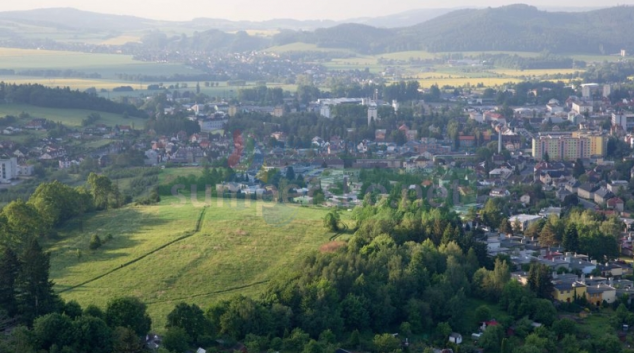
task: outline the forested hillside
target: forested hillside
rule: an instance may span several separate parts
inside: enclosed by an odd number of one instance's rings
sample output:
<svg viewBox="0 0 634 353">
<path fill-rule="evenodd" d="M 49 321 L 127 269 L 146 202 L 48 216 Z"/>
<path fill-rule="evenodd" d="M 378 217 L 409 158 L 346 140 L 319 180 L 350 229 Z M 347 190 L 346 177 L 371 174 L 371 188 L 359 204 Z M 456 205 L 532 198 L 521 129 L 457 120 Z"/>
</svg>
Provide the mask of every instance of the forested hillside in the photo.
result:
<svg viewBox="0 0 634 353">
<path fill-rule="evenodd" d="M 316 44 L 321 47 L 332 48 L 341 48 L 343 44 L 348 43 L 345 47 L 364 53 L 377 53 L 407 50 L 425 50 L 433 52 L 452 51 L 545 51 L 561 53 L 597 53 L 605 54 L 616 53 L 621 49 L 634 50 L 634 39 L 629 35 L 634 29 L 634 7 L 624 6 L 581 13 L 541 11 L 534 7 L 526 5 L 513 5 L 496 8 L 458 10 L 414 26 L 394 29 L 379 29 L 358 25 L 342 25 L 309 33 L 296 31 L 296 40 Z M 290 33 L 284 32 L 283 41 L 287 43 L 291 41 Z"/>
</svg>

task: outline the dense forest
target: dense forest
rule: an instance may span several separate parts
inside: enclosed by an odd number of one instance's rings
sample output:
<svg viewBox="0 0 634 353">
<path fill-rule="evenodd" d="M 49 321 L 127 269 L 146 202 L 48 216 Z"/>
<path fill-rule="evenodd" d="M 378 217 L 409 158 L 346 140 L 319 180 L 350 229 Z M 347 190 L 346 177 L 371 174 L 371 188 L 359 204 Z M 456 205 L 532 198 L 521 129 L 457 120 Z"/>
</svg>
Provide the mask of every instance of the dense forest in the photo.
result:
<svg viewBox="0 0 634 353">
<path fill-rule="evenodd" d="M 131 105 L 116 102 L 88 93 L 68 88 L 51 88 L 38 84 L 23 84 L 19 85 L 0 82 L 0 102 L 28 104 L 41 107 L 54 108 L 77 109 L 86 109 L 103 112 L 118 114 L 124 114 L 135 117 L 146 117 L 146 113 Z"/>
</svg>

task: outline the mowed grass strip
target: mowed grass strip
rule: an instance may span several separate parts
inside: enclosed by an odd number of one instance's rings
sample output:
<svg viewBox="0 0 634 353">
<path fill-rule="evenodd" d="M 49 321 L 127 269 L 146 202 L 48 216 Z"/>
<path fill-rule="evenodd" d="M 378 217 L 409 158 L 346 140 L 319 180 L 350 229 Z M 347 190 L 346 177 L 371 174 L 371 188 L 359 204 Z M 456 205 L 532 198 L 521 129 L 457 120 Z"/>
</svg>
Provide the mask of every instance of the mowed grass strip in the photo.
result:
<svg viewBox="0 0 634 353">
<path fill-rule="evenodd" d="M 312 251 L 316 251 L 333 236 L 322 227 L 322 220 L 328 209 L 268 203 L 264 204 L 253 201 L 245 205 L 244 200 L 214 199 L 210 200 L 200 231 L 187 238 L 170 245 L 134 263 L 86 285 L 61 293 L 65 300 L 77 300 L 81 305 L 95 304 L 103 307 L 112 298 L 127 295 L 137 296 L 148 303 L 155 329 L 163 329 L 165 317 L 180 300 L 205 307 L 216 301 L 238 294 L 256 296 L 263 292 L 267 281 L 284 271 Z M 61 231 L 62 240 L 51 246 L 53 253 L 51 274 L 58 290 L 87 280 L 148 252 L 194 228 L 205 197 L 198 197 L 200 205 L 193 205 L 188 195 L 184 204 L 177 197 L 164 197 L 158 206 L 129 207 L 100 213 L 86 217 L 82 232 L 78 224 L 73 224 Z M 115 238 L 94 252 L 87 250 L 91 234 L 102 233 L 111 232 Z M 78 260 L 76 248 L 82 249 L 82 257 Z"/>
</svg>

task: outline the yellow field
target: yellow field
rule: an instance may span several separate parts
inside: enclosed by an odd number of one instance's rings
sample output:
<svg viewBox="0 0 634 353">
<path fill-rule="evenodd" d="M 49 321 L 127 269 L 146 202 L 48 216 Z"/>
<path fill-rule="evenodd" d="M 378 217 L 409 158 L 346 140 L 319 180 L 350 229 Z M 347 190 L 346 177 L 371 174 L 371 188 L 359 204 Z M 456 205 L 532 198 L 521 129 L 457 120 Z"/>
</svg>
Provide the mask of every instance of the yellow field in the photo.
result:
<svg viewBox="0 0 634 353">
<path fill-rule="evenodd" d="M 507 69 L 501 68 L 498 69 L 489 70 L 494 73 L 509 76 L 540 76 L 562 74 L 572 74 L 582 72 L 585 70 L 575 69 L 545 69 L 525 70 Z"/>
<path fill-rule="evenodd" d="M 84 90 L 93 87 L 98 90 L 103 88 L 110 90 L 116 87 L 123 86 L 132 86 L 135 90 L 139 88 L 139 85 L 134 83 L 123 81 L 116 81 L 93 79 L 65 78 L 46 78 L 38 77 L 6 76 L 0 76 L 0 80 L 7 83 L 24 84 L 35 84 L 35 83 L 50 87 L 69 87 L 72 89 Z M 145 85 L 141 87 L 145 90 Z"/>
<path fill-rule="evenodd" d="M 117 37 L 111 38 L 100 43 L 100 45 L 122 45 L 128 43 L 139 43 L 141 38 L 137 36 L 126 35 L 122 35 Z"/>
<path fill-rule="evenodd" d="M 487 78 L 459 77 L 446 77 L 444 78 L 433 78 L 419 79 L 420 86 L 423 88 L 428 88 L 436 84 L 440 87 L 447 85 L 452 86 L 457 86 L 468 85 L 475 86 L 479 83 L 483 83 L 485 87 L 498 86 L 503 85 L 510 82 L 514 83 L 522 81 L 521 79 L 508 77 L 500 78 L 487 77 Z"/>
</svg>

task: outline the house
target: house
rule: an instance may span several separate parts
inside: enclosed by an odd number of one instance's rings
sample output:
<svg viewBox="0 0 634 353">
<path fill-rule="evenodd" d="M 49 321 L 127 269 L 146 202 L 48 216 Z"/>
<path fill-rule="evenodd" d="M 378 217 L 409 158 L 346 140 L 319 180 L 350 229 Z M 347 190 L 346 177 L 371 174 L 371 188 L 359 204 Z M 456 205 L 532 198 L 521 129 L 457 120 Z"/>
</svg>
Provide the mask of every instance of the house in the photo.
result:
<svg viewBox="0 0 634 353">
<path fill-rule="evenodd" d="M 607 189 L 612 192 L 616 194 L 618 194 L 620 190 L 626 191 L 629 185 L 628 181 L 622 180 L 613 180 L 612 182 L 607 185 Z"/>
<path fill-rule="evenodd" d="M 574 301 L 575 299 L 585 297 L 586 295 L 586 290 L 587 286 L 580 282 L 575 281 L 573 282 L 568 282 L 554 283 L 553 288 L 553 298 L 558 301 L 563 302 L 569 303 Z"/>
<path fill-rule="evenodd" d="M 544 208 L 540 210 L 539 215 L 544 218 L 548 218 L 549 216 L 554 215 L 558 217 L 562 214 L 562 208 L 560 207 L 554 207 L 550 207 Z"/>
<path fill-rule="evenodd" d="M 624 208 L 624 202 L 622 199 L 617 197 L 614 197 L 607 200 L 606 203 L 608 209 L 612 209 L 621 212 L 623 212 Z"/>
<path fill-rule="evenodd" d="M 610 263 L 606 263 L 604 264 L 598 264 L 597 266 L 597 270 L 601 272 L 601 276 L 606 277 L 615 277 L 619 278 L 624 274 L 623 271 L 623 267 L 619 266 L 618 264 Z"/>
<path fill-rule="evenodd" d="M 530 225 L 542 219 L 542 217 L 537 215 L 520 214 L 518 215 L 513 216 L 508 220 L 510 221 L 512 225 L 519 224 L 521 230 L 523 231 L 527 229 Z"/>
<path fill-rule="evenodd" d="M 606 203 L 606 201 L 614 196 L 614 194 L 604 187 L 600 187 L 599 189 L 594 192 L 594 201 L 598 204 L 602 204 Z"/>
<path fill-rule="evenodd" d="M 557 190 L 556 189 L 555 194 L 556 198 L 562 202 L 564 201 L 567 196 L 572 195 L 572 193 L 565 188 L 561 188 Z"/>
<path fill-rule="evenodd" d="M 529 194 L 525 194 L 520 197 L 520 201 L 521 203 L 526 205 L 530 204 L 530 202 L 531 198 Z"/>
<path fill-rule="evenodd" d="M 510 196 L 510 192 L 506 189 L 502 188 L 495 188 L 497 189 L 492 189 L 490 193 L 489 194 L 490 197 L 506 197 Z"/>
<path fill-rule="evenodd" d="M 584 183 L 577 188 L 577 194 L 580 198 L 587 199 L 594 199 L 594 192 L 596 189 L 594 185 L 590 183 Z"/>
<path fill-rule="evenodd" d="M 475 141 L 475 136 L 467 135 L 460 135 L 458 138 L 459 142 L 459 146 L 462 148 L 466 148 L 473 147 L 475 146 L 476 139 Z"/>
<path fill-rule="evenodd" d="M 595 284 L 587 287 L 586 296 L 586 300 L 590 303 L 600 306 L 604 301 L 610 304 L 614 302 L 616 298 L 616 289 L 608 284 Z"/>
<path fill-rule="evenodd" d="M 459 333 L 454 332 L 452 333 L 451 333 L 448 340 L 449 340 L 449 342 L 456 344 L 461 344 L 463 339 L 461 334 Z"/>
</svg>

